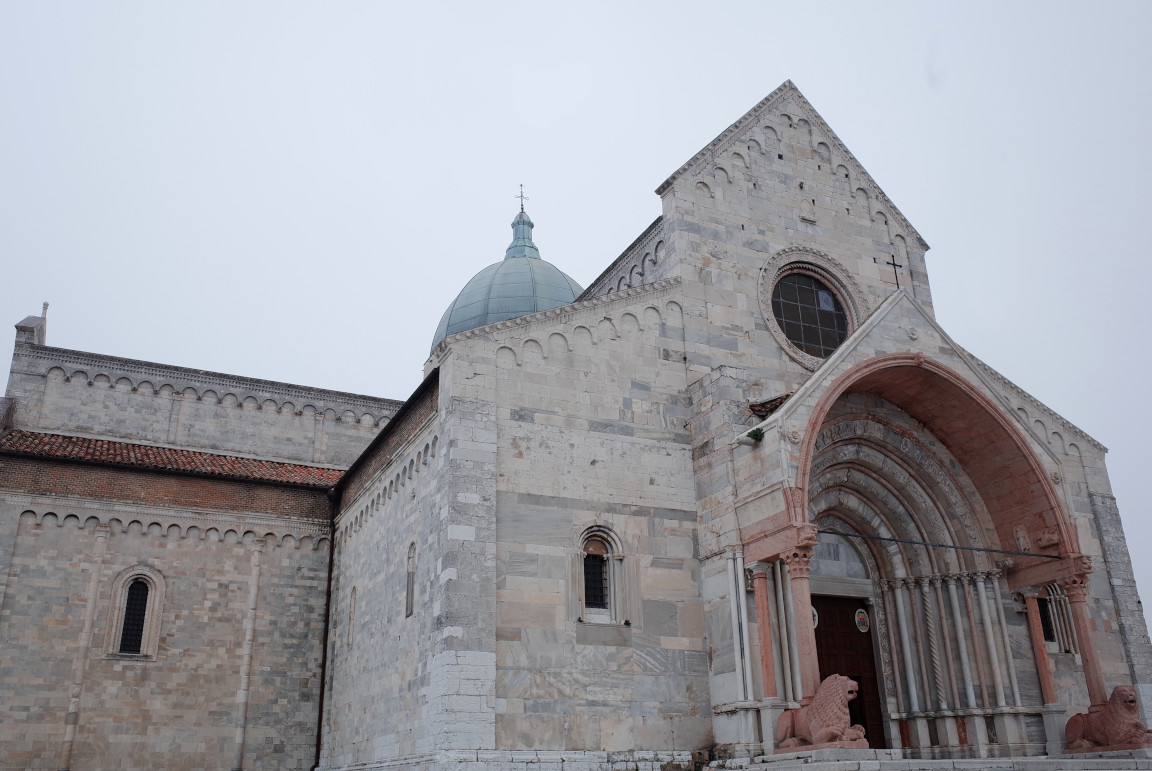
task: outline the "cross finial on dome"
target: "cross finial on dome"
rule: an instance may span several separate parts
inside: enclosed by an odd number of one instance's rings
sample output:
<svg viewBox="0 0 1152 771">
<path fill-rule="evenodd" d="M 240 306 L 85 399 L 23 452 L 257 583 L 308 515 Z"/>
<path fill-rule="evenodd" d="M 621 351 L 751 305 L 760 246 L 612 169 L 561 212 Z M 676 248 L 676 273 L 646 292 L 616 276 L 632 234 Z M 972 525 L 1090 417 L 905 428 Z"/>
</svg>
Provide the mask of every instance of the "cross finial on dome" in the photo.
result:
<svg viewBox="0 0 1152 771">
<path fill-rule="evenodd" d="M 513 240 L 506 250 L 505 259 L 524 257 L 536 259 L 540 259 L 540 253 L 532 239 L 532 232 L 534 225 L 531 219 L 524 210 L 524 201 L 528 199 L 523 194 L 521 185 L 521 193 L 516 197 L 521 199 L 521 209 L 511 224 L 514 236 Z"/>
</svg>

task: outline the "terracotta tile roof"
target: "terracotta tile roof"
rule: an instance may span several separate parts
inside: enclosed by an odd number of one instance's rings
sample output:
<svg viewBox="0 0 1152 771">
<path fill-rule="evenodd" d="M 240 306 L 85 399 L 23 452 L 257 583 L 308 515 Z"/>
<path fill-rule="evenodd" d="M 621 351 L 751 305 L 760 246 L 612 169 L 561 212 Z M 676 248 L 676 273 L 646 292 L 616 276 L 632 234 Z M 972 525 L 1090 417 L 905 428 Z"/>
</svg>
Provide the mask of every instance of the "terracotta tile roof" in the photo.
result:
<svg viewBox="0 0 1152 771">
<path fill-rule="evenodd" d="M 326 488 L 335 485 L 343 474 L 341 470 L 129 443 L 14 429 L 0 436 L 0 453 L 5 453 L 139 468 L 176 471 L 239 480 L 256 480 Z"/>
<path fill-rule="evenodd" d="M 747 410 L 753 415 L 762 420 L 767 418 L 781 407 L 795 392 L 789 392 L 766 401 L 758 403 L 750 403 Z"/>
</svg>

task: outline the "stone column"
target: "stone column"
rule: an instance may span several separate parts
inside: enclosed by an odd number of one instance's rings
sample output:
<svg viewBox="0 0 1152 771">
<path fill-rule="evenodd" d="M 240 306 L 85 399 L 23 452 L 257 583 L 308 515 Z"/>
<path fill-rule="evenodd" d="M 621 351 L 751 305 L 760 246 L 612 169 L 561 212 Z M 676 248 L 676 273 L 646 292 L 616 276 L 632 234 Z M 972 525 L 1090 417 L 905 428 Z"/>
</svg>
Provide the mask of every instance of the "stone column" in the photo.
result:
<svg viewBox="0 0 1152 771">
<path fill-rule="evenodd" d="M 738 551 L 736 557 L 736 588 L 741 626 L 741 638 L 743 669 L 743 674 L 746 684 L 746 699 L 751 700 L 756 699 L 756 693 L 750 643 L 749 618 L 747 602 L 747 595 L 745 565 L 742 551 Z"/>
<path fill-rule="evenodd" d="M 1048 655 L 1038 603 L 1036 589 L 1027 589 L 1022 594 L 1025 604 L 1029 631 L 1040 683 L 1042 697 L 1045 707 L 1043 715 L 1046 741 L 1046 751 L 1049 756 L 1059 756 L 1064 747 L 1064 731 L 1066 720 L 1066 714 L 1063 706 L 1058 704 L 1050 660 Z"/>
<path fill-rule="evenodd" d="M 1056 703 L 1056 695 L 1050 660 L 1045 643 L 1036 592 L 1032 590 L 1024 595 L 1027 617 L 1034 655 L 1037 667 L 1044 705 Z"/>
<path fill-rule="evenodd" d="M 1008 669 L 1009 680 L 1014 706 L 1021 707 L 1022 703 L 1008 628 L 1003 606 L 1003 600 L 1005 596 L 1010 596 L 1007 592 L 1007 586 L 1002 572 L 998 572 L 993 576 L 992 585 L 994 592 L 995 606 L 1000 626 L 1003 646 L 1006 659 L 1005 663 Z M 1011 561 L 1007 561 L 1010 567 Z"/>
<path fill-rule="evenodd" d="M 956 637 L 960 656 L 961 670 L 968 709 L 974 709 L 978 706 L 974 690 L 972 674 L 966 645 L 964 625 L 957 594 L 956 583 L 956 576 L 950 575 L 945 578 L 948 588 L 949 598 L 952 609 Z"/>
<path fill-rule="evenodd" d="M 772 563 L 774 578 L 774 585 L 777 607 L 777 617 L 779 624 L 778 634 L 781 657 L 781 666 L 784 691 L 783 697 L 789 701 L 798 702 L 795 692 L 797 688 L 795 684 L 798 678 L 794 677 L 794 670 L 792 658 L 793 647 L 791 629 L 794 624 L 789 623 L 790 614 L 788 610 L 790 603 L 790 593 L 786 595 L 785 588 L 785 578 L 786 574 L 781 563 L 777 561 Z"/>
<path fill-rule="evenodd" d="M 955 657 L 953 652 L 947 624 L 947 606 L 944 599 L 942 589 L 943 579 L 938 575 L 932 577 L 931 581 L 933 586 L 936 602 L 938 626 L 944 649 L 944 656 L 947 667 L 947 675 L 950 697 L 954 709 L 962 709 L 958 691 L 955 667 Z"/>
<path fill-rule="evenodd" d="M 771 626 L 767 579 L 767 566 L 763 563 L 755 563 L 751 566 L 755 608 L 757 614 L 758 636 L 764 699 L 775 699 L 777 695 L 774 654 L 774 643 Z"/>
<path fill-rule="evenodd" d="M 737 701 L 746 701 L 749 697 L 746 688 L 744 665 L 744 657 L 741 645 L 742 638 L 737 595 L 738 589 L 736 570 L 736 556 L 729 556 L 726 561 L 729 594 L 730 620 L 732 632 L 732 642 L 737 689 L 736 694 Z"/>
<path fill-rule="evenodd" d="M 988 686 L 989 678 L 986 672 L 980 643 L 979 634 L 972 596 L 974 589 L 972 583 L 973 573 L 963 573 L 961 577 L 969 629 L 971 635 L 972 651 L 975 660 L 977 675 L 977 680 L 980 688 L 981 704 L 985 709 L 991 706 L 988 694 Z"/>
<path fill-rule="evenodd" d="M 895 683 L 897 710 L 902 713 L 906 711 L 905 707 L 903 685 L 898 659 L 903 659 L 898 652 L 902 649 L 897 645 L 896 636 L 897 616 L 893 606 L 892 593 L 892 581 L 888 579 L 881 579 L 879 583 L 881 590 L 885 613 L 885 626 L 888 633 L 889 645 L 893 660 L 892 672 Z"/>
<path fill-rule="evenodd" d="M 812 616 L 810 585 L 810 563 L 814 549 L 810 546 L 799 546 L 782 555 L 789 573 L 794 613 L 793 617 L 797 643 L 797 651 L 801 681 L 802 704 L 807 704 L 811 702 L 819 685 L 819 669 Z"/>
<path fill-rule="evenodd" d="M 752 563 L 751 568 L 755 607 L 757 615 L 757 634 L 759 644 L 763 694 L 760 710 L 760 718 L 762 745 L 763 752 L 771 753 L 775 746 L 775 735 L 777 722 L 786 705 L 785 701 L 779 698 L 776 680 L 773 631 L 771 626 L 770 605 L 773 599 L 769 597 L 768 576 L 769 565 L 763 563 Z"/>
<path fill-rule="evenodd" d="M 928 649 L 931 666 L 933 685 L 935 689 L 936 705 L 939 710 L 948 710 L 948 704 L 944 674 L 943 664 L 937 632 L 937 620 L 938 612 L 932 594 L 930 577 L 922 577 L 917 580 L 921 590 L 921 605 L 924 615 L 924 621 L 927 634 Z M 930 697 L 926 696 L 926 701 L 931 705 Z"/>
<path fill-rule="evenodd" d="M 913 646 L 910 641 L 910 634 L 915 627 L 912 613 L 905 610 L 906 602 L 914 608 L 912 604 L 916 583 L 916 578 L 894 579 L 894 591 L 899 621 L 904 663 L 906 668 L 909 696 L 909 712 L 913 713 L 908 722 L 913 746 L 920 748 L 929 748 L 932 744 L 927 718 L 919 714 L 922 710 L 919 693 L 916 689 L 916 667 L 913 659 L 919 660 L 925 688 L 923 710 L 931 710 L 931 697 L 927 690 L 927 673 L 925 668 L 922 646 Z"/>
<path fill-rule="evenodd" d="M 1088 574 L 1080 573 L 1060 582 L 1068 596 L 1082 660 L 1082 664 L 1091 705 L 1101 705 L 1107 702 L 1107 692 L 1099 661 L 1091 636 L 1086 604 Z"/>
<path fill-rule="evenodd" d="M 978 595 L 981 620 L 984 627 L 985 639 L 989 657 L 994 690 L 997 706 L 1003 707 L 1007 705 L 1005 694 L 999 653 L 993 628 L 994 618 L 990 613 L 985 586 L 985 580 L 990 574 L 984 571 L 976 572 L 975 581 L 976 591 Z"/>
<path fill-rule="evenodd" d="M 904 579 L 896 579 L 892 582 L 901 643 L 902 653 L 901 657 L 905 667 L 909 699 L 908 711 L 914 713 L 921 711 L 919 696 L 916 686 L 916 676 L 914 662 L 914 655 L 909 636 L 909 622 L 904 603 Z"/>
</svg>

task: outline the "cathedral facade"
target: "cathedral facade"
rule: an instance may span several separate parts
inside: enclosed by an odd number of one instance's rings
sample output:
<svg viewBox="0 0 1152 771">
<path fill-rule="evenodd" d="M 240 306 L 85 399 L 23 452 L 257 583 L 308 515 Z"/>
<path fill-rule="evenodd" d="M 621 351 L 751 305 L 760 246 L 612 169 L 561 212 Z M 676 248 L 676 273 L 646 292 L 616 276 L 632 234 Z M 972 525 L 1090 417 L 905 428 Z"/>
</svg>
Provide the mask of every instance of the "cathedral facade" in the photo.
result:
<svg viewBox="0 0 1152 771">
<path fill-rule="evenodd" d="M 1144 734 L 1099 741 L 1073 714 L 1152 714 L 1152 655 L 1101 445 L 955 343 L 935 320 L 922 239 L 795 87 L 786 82 L 659 185 L 663 213 L 585 290 L 540 256 L 527 212 L 517 214 L 505 258 L 478 272 L 443 315 L 418 390 L 401 402 L 48 347 L 44 315 L 20 322 L 0 433 L 0 762 L 16 768 L 259 768 L 570 769 L 694 768 L 711 761 L 826 747 L 872 759 L 1060 756 L 1067 752 L 1138 751 Z M 848 732 L 814 731 L 832 692 Z"/>
</svg>

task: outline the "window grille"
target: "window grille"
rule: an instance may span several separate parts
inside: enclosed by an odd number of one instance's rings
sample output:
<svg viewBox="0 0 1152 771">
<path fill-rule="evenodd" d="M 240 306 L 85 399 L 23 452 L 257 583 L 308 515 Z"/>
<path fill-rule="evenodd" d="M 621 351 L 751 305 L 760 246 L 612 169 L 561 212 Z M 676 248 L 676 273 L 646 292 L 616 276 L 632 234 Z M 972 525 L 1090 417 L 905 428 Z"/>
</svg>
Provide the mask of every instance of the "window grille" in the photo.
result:
<svg viewBox="0 0 1152 771">
<path fill-rule="evenodd" d="M 584 559 L 585 593 L 585 603 L 587 608 L 608 609 L 608 575 L 606 559 L 602 556 L 587 554 Z"/>
</svg>

